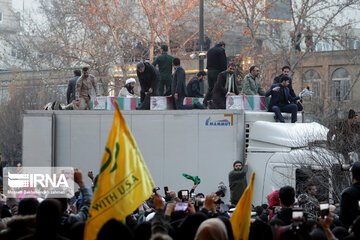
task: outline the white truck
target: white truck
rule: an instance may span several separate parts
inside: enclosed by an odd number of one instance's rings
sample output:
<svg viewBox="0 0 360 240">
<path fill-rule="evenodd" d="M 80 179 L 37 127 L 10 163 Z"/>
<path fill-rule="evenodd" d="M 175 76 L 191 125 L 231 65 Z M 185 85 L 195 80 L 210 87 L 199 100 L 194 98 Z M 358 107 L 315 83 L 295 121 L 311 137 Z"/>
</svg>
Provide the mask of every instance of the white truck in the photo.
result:
<svg viewBox="0 0 360 240">
<path fill-rule="evenodd" d="M 296 129 L 311 129 L 315 135 L 317 140 L 323 140 L 326 135 L 327 129 L 316 123 L 281 124 L 275 122 L 273 113 L 260 111 L 228 110 L 170 110 L 166 111 L 122 111 L 124 116 L 143 155 L 145 161 L 157 186 L 161 187 L 168 186 L 170 190 L 190 189 L 193 183 L 182 176 L 182 173 L 198 176 L 202 180 L 195 192 L 211 193 L 217 190 L 218 182 L 223 181 L 228 187 L 228 174 L 232 169 L 232 165 L 235 160 L 247 161 L 249 166 L 248 179 L 252 170 L 256 170 L 253 204 L 267 203 L 266 196 L 272 191 L 286 184 L 296 186 L 296 169 L 287 165 L 291 161 L 290 157 L 300 147 L 306 146 L 306 141 L 298 146 L 294 144 L 291 133 Z M 108 135 L 113 119 L 114 111 L 25 111 L 23 121 L 23 166 L 69 166 L 79 168 L 85 173 L 89 171 L 98 172 Z M 290 114 L 285 114 L 287 123 L 290 119 Z M 290 173 L 286 179 L 282 174 L 283 172 Z M 298 119 L 302 123 L 302 116 L 299 112 Z M 229 199 L 228 193 L 224 201 Z"/>
</svg>

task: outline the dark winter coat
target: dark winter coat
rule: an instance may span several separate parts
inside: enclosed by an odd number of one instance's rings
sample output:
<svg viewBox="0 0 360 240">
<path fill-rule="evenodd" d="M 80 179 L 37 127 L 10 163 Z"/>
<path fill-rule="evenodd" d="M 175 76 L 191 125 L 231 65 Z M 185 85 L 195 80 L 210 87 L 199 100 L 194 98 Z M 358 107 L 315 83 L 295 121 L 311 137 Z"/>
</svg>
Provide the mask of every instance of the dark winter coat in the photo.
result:
<svg viewBox="0 0 360 240">
<path fill-rule="evenodd" d="M 140 73 L 141 72 L 137 71 L 137 76 L 139 80 L 142 92 L 147 92 L 151 87 L 155 93 L 155 90 L 157 93 L 160 80 L 160 75 L 158 71 L 156 70 L 154 66 L 149 63 L 145 62 L 144 61 L 145 68 L 144 72 Z"/>
<path fill-rule="evenodd" d="M 75 100 L 76 81 L 77 81 L 80 76 L 77 76 L 69 80 L 66 96 L 67 96 L 67 103 L 69 104 L 74 100 Z"/>
<path fill-rule="evenodd" d="M 216 109 L 225 109 L 226 107 L 226 95 L 228 91 L 228 86 L 225 86 L 226 84 L 227 71 L 222 71 L 224 72 L 219 73 L 212 93 L 212 99 Z M 237 95 L 239 94 L 238 88 L 234 78 L 234 91 L 231 88 L 231 92 L 233 92 Z"/>
<path fill-rule="evenodd" d="M 195 77 L 191 79 L 187 85 L 187 96 L 190 97 L 203 97 L 203 96 L 200 92 L 200 83 L 198 79 L 198 77 Z"/>
<path fill-rule="evenodd" d="M 214 70 L 225 71 L 227 68 L 227 62 L 225 50 L 218 44 L 212 48 L 208 50 L 207 55 L 207 69 L 210 70 Z"/>
<path fill-rule="evenodd" d="M 272 107 L 275 106 L 279 106 L 281 97 L 281 91 L 274 91 L 272 90 L 276 87 L 281 87 L 281 86 L 278 82 L 277 84 L 273 84 L 268 91 L 267 91 L 265 96 L 267 97 L 271 95 L 272 96 L 268 107 L 269 111 L 271 111 Z M 300 98 L 298 97 L 293 97 L 290 95 L 290 91 L 288 87 L 284 87 L 285 100 L 287 103 L 294 102 Z"/>
<path fill-rule="evenodd" d="M 281 208 L 279 212 L 271 219 L 270 224 L 271 225 L 278 225 L 283 226 L 288 225 L 292 223 L 292 209 L 290 208 Z"/>
<path fill-rule="evenodd" d="M 172 96 L 174 96 L 176 92 L 178 94 L 179 98 L 182 98 L 187 96 L 186 86 L 185 79 L 185 70 L 180 66 L 178 66 L 175 70 L 173 78 L 171 85 L 171 92 Z"/>
<path fill-rule="evenodd" d="M 292 86 L 292 78 L 290 78 L 289 85 L 286 87 L 288 87 L 290 91 L 290 95 L 294 98 L 296 97 L 296 95 Z M 276 76 L 273 81 L 273 84 L 280 83 L 280 80 L 283 75 L 284 74 L 279 74 L 281 75 Z"/>
<path fill-rule="evenodd" d="M 248 166 L 246 165 L 244 165 L 242 169 L 239 171 L 232 170 L 229 174 L 229 178 L 230 196 L 230 200 L 232 204 L 237 204 L 237 203 L 240 199 L 243 193 L 247 186 L 246 175 L 246 174 L 248 170 Z"/>
<path fill-rule="evenodd" d="M 344 227 L 348 229 L 349 227 L 355 219 L 356 217 L 360 215 L 359 200 L 360 202 L 360 182 L 358 182 L 353 184 L 349 187 L 344 190 L 341 195 L 340 210 L 340 220 L 344 226 Z"/>
</svg>

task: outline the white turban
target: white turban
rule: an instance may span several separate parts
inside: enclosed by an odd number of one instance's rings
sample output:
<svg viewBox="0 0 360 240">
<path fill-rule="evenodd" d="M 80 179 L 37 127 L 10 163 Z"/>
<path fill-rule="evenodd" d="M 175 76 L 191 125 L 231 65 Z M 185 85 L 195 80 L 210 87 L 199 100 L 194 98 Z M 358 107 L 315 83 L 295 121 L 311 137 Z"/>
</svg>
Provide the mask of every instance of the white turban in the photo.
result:
<svg viewBox="0 0 360 240">
<path fill-rule="evenodd" d="M 129 84 L 130 83 L 136 83 L 136 80 L 133 78 L 129 78 L 131 79 L 127 79 L 125 83 L 125 85 Z"/>
</svg>

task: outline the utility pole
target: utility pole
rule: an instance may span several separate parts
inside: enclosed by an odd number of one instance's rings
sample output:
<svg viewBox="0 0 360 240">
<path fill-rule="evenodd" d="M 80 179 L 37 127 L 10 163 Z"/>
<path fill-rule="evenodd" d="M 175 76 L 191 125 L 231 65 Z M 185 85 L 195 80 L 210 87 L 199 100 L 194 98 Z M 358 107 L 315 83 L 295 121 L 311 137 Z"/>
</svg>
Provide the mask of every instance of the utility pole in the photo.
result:
<svg viewBox="0 0 360 240">
<path fill-rule="evenodd" d="M 200 0 L 199 5 L 199 34 L 200 52 L 204 51 L 203 50 L 204 42 L 204 0 Z M 199 56 L 199 71 L 203 71 L 204 69 L 204 58 Z M 204 92 L 204 84 L 202 81 L 200 84 L 200 93 L 203 94 Z"/>
</svg>

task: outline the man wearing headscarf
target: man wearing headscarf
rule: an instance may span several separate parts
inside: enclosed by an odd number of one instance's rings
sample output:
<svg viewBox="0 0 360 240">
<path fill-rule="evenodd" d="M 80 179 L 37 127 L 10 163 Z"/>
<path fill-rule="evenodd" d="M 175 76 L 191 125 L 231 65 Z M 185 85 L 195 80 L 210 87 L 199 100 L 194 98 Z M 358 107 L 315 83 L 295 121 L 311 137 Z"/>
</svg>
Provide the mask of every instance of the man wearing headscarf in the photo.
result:
<svg viewBox="0 0 360 240">
<path fill-rule="evenodd" d="M 125 85 L 120 91 L 118 95 L 118 97 L 136 97 L 135 92 L 134 94 L 134 89 L 136 82 L 137 81 L 133 78 L 131 78 L 126 80 Z"/>
</svg>

